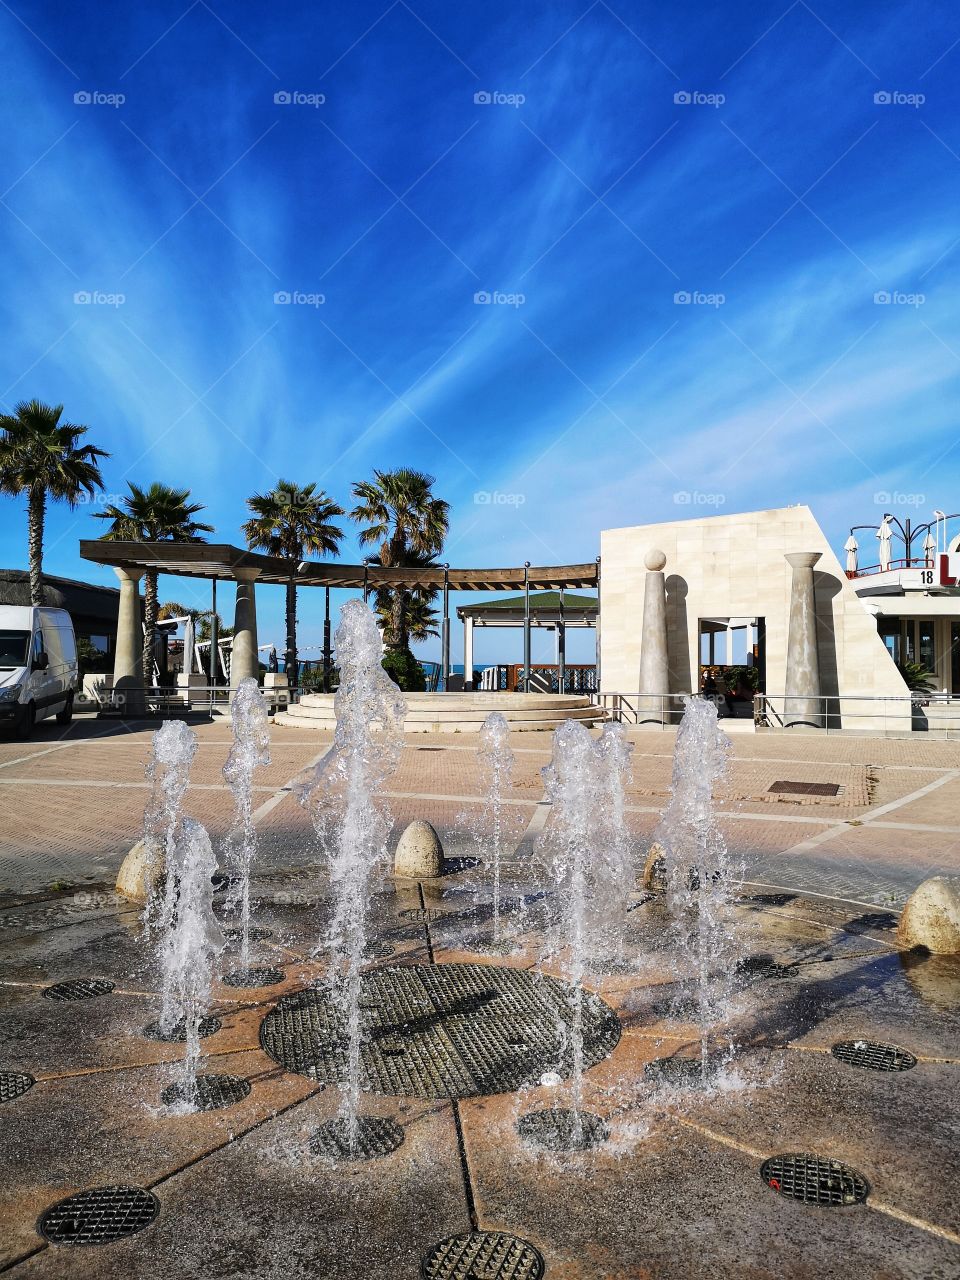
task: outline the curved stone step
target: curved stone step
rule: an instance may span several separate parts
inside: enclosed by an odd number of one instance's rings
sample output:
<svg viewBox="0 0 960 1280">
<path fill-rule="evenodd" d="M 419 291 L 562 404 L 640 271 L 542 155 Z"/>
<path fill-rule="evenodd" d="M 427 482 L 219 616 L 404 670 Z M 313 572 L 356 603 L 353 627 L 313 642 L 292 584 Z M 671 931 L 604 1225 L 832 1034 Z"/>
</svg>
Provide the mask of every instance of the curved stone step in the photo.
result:
<svg viewBox="0 0 960 1280">
<path fill-rule="evenodd" d="M 513 730 L 551 731 L 567 720 L 575 720 L 590 726 L 605 719 L 604 713 L 585 696 L 565 695 L 490 693 L 453 693 L 449 694 L 406 694 L 408 710 L 404 725 L 404 732 L 478 732 L 492 710 L 502 713 Z M 335 728 L 334 694 L 305 694 L 301 700 L 274 717 L 274 724 L 331 731 Z"/>
<path fill-rule="evenodd" d="M 555 717 L 550 719 L 511 720 L 510 729 L 515 732 L 534 731 L 551 732 L 568 720 L 575 719 L 589 728 L 604 721 L 605 717 L 601 711 L 597 710 L 590 718 L 578 716 Z M 478 733 L 483 725 L 483 720 L 465 721 L 424 721 L 405 722 L 404 733 Z M 333 732 L 336 726 L 334 718 L 318 718 L 295 717 L 286 712 L 273 717 L 272 724 L 279 726 Z"/>
</svg>

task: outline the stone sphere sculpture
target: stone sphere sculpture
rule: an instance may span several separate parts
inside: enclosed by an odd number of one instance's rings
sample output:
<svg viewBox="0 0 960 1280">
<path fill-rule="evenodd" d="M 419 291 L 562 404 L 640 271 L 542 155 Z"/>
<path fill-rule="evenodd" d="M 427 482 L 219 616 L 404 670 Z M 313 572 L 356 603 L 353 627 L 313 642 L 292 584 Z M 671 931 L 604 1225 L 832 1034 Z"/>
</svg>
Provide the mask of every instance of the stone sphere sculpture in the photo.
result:
<svg viewBox="0 0 960 1280">
<path fill-rule="evenodd" d="M 647 570 L 653 572 L 662 571 L 666 563 L 667 558 L 665 554 L 662 550 L 655 548 L 651 548 L 646 553 L 644 559 L 644 563 Z"/>
</svg>

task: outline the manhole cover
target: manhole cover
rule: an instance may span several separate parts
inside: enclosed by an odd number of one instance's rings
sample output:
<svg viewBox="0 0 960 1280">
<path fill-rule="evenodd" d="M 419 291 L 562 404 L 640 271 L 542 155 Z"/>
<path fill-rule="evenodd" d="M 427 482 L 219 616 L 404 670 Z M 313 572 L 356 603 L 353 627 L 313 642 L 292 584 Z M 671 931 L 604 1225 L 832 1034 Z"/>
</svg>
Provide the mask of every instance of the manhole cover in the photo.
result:
<svg viewBox="0 0 960 1280">
<path fill-rule="evenodd" d="M 109 980 L 99 979 L 76 979 L 58 983 L 44 989 L 43 996 L 54 1001 L 77 1001 L 95 998 L 109 993 L 114 990 L 115 984 Z"/>
<path fill-rule="evenodd" d="M 434 966 L 385 966 L 366 971 L 360 979 L 361 1055 L 361 1087 L 387 1095 L 432 1098 L 458 1098 L 507 1092 L 536 1081 L 549 1069 L 569 1074 L 574 1063 L 569 1034 L 576 1014 L 571 985 L 520 969 L 470 964 L 447 964 Z M 261 1023 L 260 1042 L 265 1052 L 287 1069 L 326 1083 L 338 1083 L 348 1079 L 348 1038 L 345 1018 L 324 990 L 310 989 L 282 998 Z M 593 993 L 582 992 L 583 1062 L 589 1068 L 605 1058 L 618 1043 L 622 1029 L 614 1011 Z"/>
<path fill-rule="evenodd" d="M 835 797 L 843 793 L 844 789 L 843 784 L 780 780 L 773 783 L 769 788 L 768 793 L 792 794 L 827 797 Z"/>
<path fill-rule="evenodd" d="M 608 1127 L 601 1117 L 592 1113 L 561 1109 L 555 1110 L 548 1109 L 526 1114 L 520 1118 L 517 1124 L 517 1132 L 523 1140 L 551 1151 L 581 1151 L 600 1145 L 609 1137 Z"/>
<path fill-rule="evenodd" d="M 125 1186 L 104 1186 L 85 1190 L 54 1204 L 41 1215 L 37 1225 L 38 1233 L 51 1244 L 75 1246 L 103 1245 L 130 1235 L 150 1225 L 157 1216 L 160 1206 L 157 1197 L 151 1192 L 141 1188 Z"/>
<path fill-rule="evenodd" d="M 186 1026 L 185 1021 L 181 1020 L 168 1031 L 164 1031 L 159 1021 L 152 1022 L 144 1028 L 143 1033 L 147 1038 L 158 1041 L 170 1043 L 181 1043 L 186 1041 Z M 221 1021 L 215 1017 L 206 1017 L 199 1020 L 198 1028 L 199 1038 L 206 1038 L 221 1030 Z"/>
<path fill-rule="evenodd" d="M 764 1162 L 760 1170 L 763 1181 L 782 1196 L 806 1203 L 831 1207 L 846 1206 L 865 1202 L 869 1191 L 869 1185 L 862 1175 L 839 1161 L 808 1154 L 786 1154 L 773 1157 Z"/>
<path fill-rule="evenodd" d="M 917 1058 L 910 1052 L 897 1046 L 861 1040 L 839 1042 L 833 1045 L 831 1051 L 834 1057 L 851 1066 L 879 1071 L 900 1071 L 912 1069 L 917 1063 Z"/>
<path fill-rule="evenodd" d="M 333 1160 L 368 1160 L 386 1155 L 397 1149 L 404 1142 L 404 1130 L 396 1121 L 385 1117 L 358 1117 L 355 1142 L 351 1149 L 349 1138 L 349 1127 L 346 1118 L 336 1118 L 324 1124 L 311 1138 L 309 1146 L 312 1153 Z"/>
<path fill-rule="evenodd" d="M 204 1074 L 197 1077 L 195 1091 L 191 1090 L 181 1082 L 170 1085 L 161 1093 L 161 1100 L 166 1106 L 189 1103 L 198 1110 L 205 1111 L 220 1109 L 234 1105 L 247 1097 L 251 1090 L 250 1082 L 244 1078 L 227 1075 Z"/>
<path fill-rule="evenodd" d="M 25 1094 L 35 1083 L 35 1079 L 29 1073 L 13 1072 L 0 1072 L 0 1103 L 11 1101 Z"/>
<path fill-rule="evenodd" d="M 281 970 L 269 967 L 254 967 L 247 969 L 235 970 L 223 976 L 222 980 L 224 984 L 236 988 L 255 988 L 278 984 L 283 981 L 284 975 Z"/>
<path fill-rule="evenodd" d="M 268 927 L 251 926 L 248 932 L 248 939 L 253 942 L 266 940 L 273 937 L 274 931 Z M 241 940 L 243 935 L 241 928 L 231 928 L 223 929 L 223 935 L 226 940 L 232 942 Z"/>
<path fill-rule="evenodd" d="M 527 1241 L 500 1232 L 476 1232 L 451 1237 L 435 1245 L 423 1258 L 421 1264 L 421 1280 L 541 1280 L 545 1270 L 543 1256 Z"/>
</svg>

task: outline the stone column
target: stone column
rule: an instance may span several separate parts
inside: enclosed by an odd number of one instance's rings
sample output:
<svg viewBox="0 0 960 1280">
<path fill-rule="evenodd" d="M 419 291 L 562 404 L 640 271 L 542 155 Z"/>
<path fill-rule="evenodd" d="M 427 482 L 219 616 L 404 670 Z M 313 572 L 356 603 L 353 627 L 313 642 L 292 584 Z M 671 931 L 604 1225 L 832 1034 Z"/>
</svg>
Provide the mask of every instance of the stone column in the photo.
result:
<svg viewBox="0 0 960 1280">
<path fill-rule="evenodd" d="M 143 575 L 142 571 L 116 567 L 114 571 L 121 582 L 114 659 L 113 692 L 120 709 L 126 714 L 143 714 L 145 707 L 145 695 L 142 666 L 143 636 L 139 591 L 139 583 Z"/>
<path fill-rule="evenodd" d="M 638 709 L 640 723 L 663 723 L 668 718 L 665 697 L 669 691 L 665 577 L 663 571 L 667 558 L 661 550 L 651 549 L 646 552 L 644 563 L 646 568 L 642 627 Z"/>
<path fill-rule="evenodd" d="M 244 677 L 251 676 L 259 680 L 255 591 L 254 583 L 260 571 L 252 568 L 235 568 L 234 573 L 237 585 L 234 631 L 232 644 L 230 684 L 234 691 Z"/>
<path fill-rule="evenodd" d="M 821 552 L 798 552 L 784 555 L 792 569 L 785 679 L 784 725 L 822 727 L 823 721 L 817 641 L 816 611 L 813 568 L 821 557 Z"/>
<path fill-rule="evenodd" d="M 463 618 L 464 634 L 464 690 L 470 691 L 474 690 L 473 675 L 473 632 L 474 620 L 470 615 Z"/>
</svg>

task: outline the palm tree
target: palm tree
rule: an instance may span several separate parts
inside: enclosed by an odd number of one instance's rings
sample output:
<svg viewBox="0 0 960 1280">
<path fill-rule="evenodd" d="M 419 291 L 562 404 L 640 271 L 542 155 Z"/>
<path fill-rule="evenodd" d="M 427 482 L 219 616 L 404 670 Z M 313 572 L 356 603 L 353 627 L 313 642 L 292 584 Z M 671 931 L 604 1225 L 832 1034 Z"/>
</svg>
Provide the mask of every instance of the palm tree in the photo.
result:
<svg viewBox="0 0 960 1280">
<path fill-rule="evenodd" d="M 377 558 L 384 567 L 401 567 L 425 563 L 441 553 L 449 525 L 449 503 L 432 495 L 434 478 L 422 472 L 404 468 L 391 472 L 374 471 L 374 480 L 356 483 L 352 488 L 358 503 L 351 513 L 352 518 L 363 526 L 358 537 L 362 546 L 379 544 Z M 411 592 L 401 588 L 388 588 L 387 592 L 390 602 L 390 622 L 385 632 L 388 644 L 397 649 L 408 649 L 410 636 L 409 611 Z"/>
<path fill-rule="evenodd" d="M 34 400 L 17 403 L 14 415 L 0 415 L 0 491 L 13 495 L 27 494 L 28 540 L 31 600 L 33 605 L 42 605 L 42 568 L 44 528 L 47 498 L 66 502 L 73 509 L 84 494 L 91 496 L 104 485 L 97 459 L 111 456 L 107 452 L 88 444 L 80 444 L 87 427 L 61 421 L 63 405 L 50 406 Z"/>
<path fill-rule="evenodd" d="M 400 593 L 408 640 L 417 643 L 440 635 L 438 628 L 439 616 L 437 610 L 431 607 L 431 603 L 439 593 L 434 587 L 413 586 L 400 588 L 381 587 L 376 589 L 374 597 L 374 608 L 381 630 L 386 634 L 391 632 L 393 625 L 393 609 L 396 595 Z M 436 556 L 411 553 L 407 559 L 407 566 L 421 568 L 437 566 Z M 366 557 L 366 563 L 380 564 L 379 556 Z"/>
<path fill-rule="evenodd" d="M 96 518 L 110 520 L 111 527 L 103 536 L 103 540 L 152 542 L 156 541 L 203 542 L 202 534 L 213 530 L 213 526 L 193 520 L 194 516 L 205 508 L 201 503 L 190 503 L 190 489 L 176 489 L 155 481 L 146 491 L 129 481 L 130 494 L 122 498 L 123 506 L 109 505 L 101 512 L 94 513 Z M 158 613 L 158 570 L 147 570 L 145 574 L 143 674 L 146 685 L 153 684 L 153 665 Z"/>
<path fill-rule="evenodd" d="M 303 487 L 279 479 L 274 489 L 263 495 L 256 494 L 246 500 L 253 517 L 241 526 L 248 546 L 287 561 L 289 568 L 286 596 L 286 643 L 285 668 L 291 685 L 297 682 L 297 663 L 296 610 L 297 606 L 296 575 L 299 564 L 309 554 L 336 554 L 344 534 L 334 520 L 346 512 L 313 482 Z"/>
</svg>

